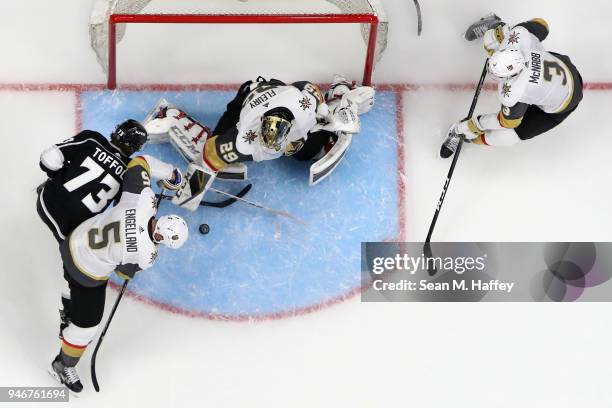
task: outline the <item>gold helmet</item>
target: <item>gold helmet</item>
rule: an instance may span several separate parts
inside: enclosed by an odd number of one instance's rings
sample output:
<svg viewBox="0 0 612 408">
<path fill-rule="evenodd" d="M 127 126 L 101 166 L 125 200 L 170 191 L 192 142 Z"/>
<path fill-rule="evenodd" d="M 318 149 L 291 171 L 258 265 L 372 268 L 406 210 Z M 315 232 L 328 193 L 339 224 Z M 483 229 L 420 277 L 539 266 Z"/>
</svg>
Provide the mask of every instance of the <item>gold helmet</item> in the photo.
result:
<svg viewBox="0 0 612 408">
<path fill-rule="evenodd" d="M 294 117 L 290 110 L 283 107 L 268 110 L 262 117 L 261 131 L 259 135 L 259 141 L 264 147 L 277 152 L 281 151 L 282 145 L 287 138 L 291 128 Z"/>
</svg>

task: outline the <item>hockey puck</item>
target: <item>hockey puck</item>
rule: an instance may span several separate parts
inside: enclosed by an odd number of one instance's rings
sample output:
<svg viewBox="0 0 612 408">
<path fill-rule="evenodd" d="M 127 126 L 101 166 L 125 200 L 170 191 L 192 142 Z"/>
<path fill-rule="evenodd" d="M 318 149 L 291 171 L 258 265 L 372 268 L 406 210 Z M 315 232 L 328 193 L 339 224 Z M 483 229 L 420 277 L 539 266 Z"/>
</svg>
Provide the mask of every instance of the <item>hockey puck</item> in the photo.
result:
<svg viewBox="0 0 612 408">
<path fill-rule="evenodd" d="M 210 230 L 210 229 L 209 225 L 204 223 L 199 226 L 199 232 L 204 235 L 208 234 Z"/>
</svg>

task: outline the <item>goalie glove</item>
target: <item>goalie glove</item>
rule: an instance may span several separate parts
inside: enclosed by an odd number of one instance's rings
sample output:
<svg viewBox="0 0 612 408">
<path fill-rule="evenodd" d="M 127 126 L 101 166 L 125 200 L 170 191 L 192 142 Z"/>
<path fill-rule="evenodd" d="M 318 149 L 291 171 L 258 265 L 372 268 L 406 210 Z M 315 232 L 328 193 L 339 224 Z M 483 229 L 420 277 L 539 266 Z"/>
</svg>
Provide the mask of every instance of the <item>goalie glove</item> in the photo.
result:
<svg viewBox="0 0 612 408">
<path fill-rule="evenodd" d="M 375 100 L 375 92 L 374 88 L 367 86 L 357 86 L 354 82 L 350 83 L 347 79 L 340 75 L 335 75 L 333 83 L 325 94 L 325 100 L 332 108 L 339 104 L 344 107 L 347 106 L 349 101 L 357 106 L 357 113 L 360 115 L 369 112 L 374 104 Z"/>
<path fill-rule="evenodd" d="M 360 119 L 358 115 L 358 111 L 357 106 L 349 102 L 349 104 L 345 107 L 340 106 L 336 107 L 326 120 L 327 123 L 323 125 L 320 129 L 332 132 L 342 132 L 350 134 L 360 133 Z"/>
</svg>

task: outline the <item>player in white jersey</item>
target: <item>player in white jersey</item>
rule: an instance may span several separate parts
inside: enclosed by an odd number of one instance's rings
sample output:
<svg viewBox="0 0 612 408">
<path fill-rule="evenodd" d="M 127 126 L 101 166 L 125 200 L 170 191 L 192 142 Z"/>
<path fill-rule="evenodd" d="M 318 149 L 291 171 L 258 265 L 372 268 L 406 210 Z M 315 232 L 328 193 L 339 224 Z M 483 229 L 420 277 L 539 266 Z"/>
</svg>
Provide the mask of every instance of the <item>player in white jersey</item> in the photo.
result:
<svg viewBox="0 0 612 408">
<path fill-rule="evenodd" d="M 340 76 L 336 76 L 334 83 L 325 98 L 317 85 L 307 81 L 302 81 L 287 85 L 281 81 L 273 79 L 267 81 L 260 77 L 255 81 L 249 81 L 243 84 L 234 99 L 227 105 L 227 109 L 202 149 L 203 161 L 216 172 L 231 164 L 249 161 L 259 161 L 276 159 L 282 156 L 293 156 L 299 160 L 310 160 L 317 157 L 325 148 L 329 149 L 337 139 L 337 132 L 358 133 L 360 129 L 359 114 L 369 111 L 374 102 L 374 90 L 369 87 L 357 87 Z M 351 91 L 351 102 L 339 103 L 342 95 Z"/>
<path fill-rule="evenodd" d="M 179 248 L 188 238 L 188 229 L 184 219 L 175 215 L 168 215 L 156 218 L 156 197 L 150 186 L 151 177 L 162 179 L 163 186 L 174 191 L 180 187 L 182 176 L 174 167 L 149 156 L 139 156 L 130 161 L 124 177 L 121 199 L 116 206 L 85 221 L 75 228 L 60 246 L 64 269 L 64 276 L 69 285 L 71 300 L 70 324 L 61 332 L 62 342 L 60 352 L 52 363 L 52 372 L 62 383 L 75 392 L 80 392 L 82 388 L 75 367 L 86 348 L 93 338 L 101 321 L 104 309 L 106 284 L 111 274 L 115 272 L 125 279 L 132 279 L 136 272 L 150 268 L 158 255 L 158 245 L 163 244 L 171 248 Z"/>
<path fill-rule="evenodd" d="M 498 146 L 509 146 L 542 134 L 556 127 L 574 111 L 582 99 L 583 82 L 579 72 L 567 56 L 545 50 L 541 42 L 548 36 L 549 30 L 548 24 L 542 19 L 534 19 L 511 27 L 501 21 L 497 16 L 491 15 L 472 25 L 466 34 L 466 38 L 475 39 L 483 32 L 484 47 L 489 55 L 488 70 L 490 76 L 499 82 L 497 95 L 502 105 L 500 112 L 476 116 L 453 125 L 440 151 L 440 157 L 449 158 L 455 151 L 462 134 L 466 141 L 481 145 Z"/>
<path fill-rule="evenodd" d="M 152 143 L 171 142 L 189 164 L 186 176 L 189 181 L 177 192 L 173 203 L 195 211 L 200 200 L 216 178 L 228 180 L 245 180 L 247 170 L 245 162 L 271 160 L 284 156 L 290 156 L 301 161 L 315 160 L 324 162 L 316 168 L 319 179 L 329 174 L 343 157 L 353 135 L 360 131 L 360 115 L 368 112 L 373 107 L 375 92 L 373 88 L 350 83 L 343 77 L 336 74 L 334 81 L 324 97 L 318 86 L 306 80 L 289 85 L 274 79 L 268 81 L 260 77 L 255 81 L 248 81 L 241 86 L 237 94 L 230 103 L 213 131 L 193 118 L 184 111 L 162 98 L 145 119 L 144 124 Z M 337 141 L 337 148 L 332 150 Z"/>
</svg>

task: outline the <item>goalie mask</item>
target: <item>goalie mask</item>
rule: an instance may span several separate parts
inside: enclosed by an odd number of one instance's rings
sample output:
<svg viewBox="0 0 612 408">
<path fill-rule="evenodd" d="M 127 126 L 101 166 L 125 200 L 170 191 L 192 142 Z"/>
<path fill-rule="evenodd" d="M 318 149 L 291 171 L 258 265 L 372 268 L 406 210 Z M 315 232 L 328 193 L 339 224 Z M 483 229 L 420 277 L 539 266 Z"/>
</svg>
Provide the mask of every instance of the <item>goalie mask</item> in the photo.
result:
<svg viewBox="0 0 612 408">
<path fill-rule="evenodd" d="M 130 119 L 118 125 L 115 130 L 111 135 L 111 142 L 122 151 L 125 155 L 129 156 L 141 149 L 148 139 L 148 135 L 146 129 L 137 120 Z"/>
<path fill-rule="evenodd" d="M 286 140 L 291 129 L 294 116 L 287 108 L 275 108 L 263 114 L 262 119 L 261 131 L 259 135 L 259 141 L 262 146 L 275 152 L 280 152 L 283 144 Z"/>
<path fill-rule="evenodd" d="M 152 236 L 155 243 L 163 244 L 174 249 L 180 248 L 188 239 L 188 228 L 186 222 L 182 217 L 175 215 L 164 215 L 157 220 Z"/>
</svg>

